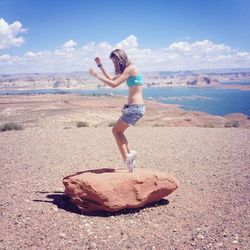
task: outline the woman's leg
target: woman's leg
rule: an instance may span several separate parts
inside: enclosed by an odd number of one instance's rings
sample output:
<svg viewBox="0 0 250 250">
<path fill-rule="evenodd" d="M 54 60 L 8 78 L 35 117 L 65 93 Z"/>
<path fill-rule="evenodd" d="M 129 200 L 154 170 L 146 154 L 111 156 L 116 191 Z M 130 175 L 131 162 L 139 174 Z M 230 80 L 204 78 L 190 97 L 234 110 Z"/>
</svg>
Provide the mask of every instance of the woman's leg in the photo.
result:
<svg viewBox="0 0 250 250">
<path fill-rule="evenodd" d="M 125 162 L 128 152 L 129 154 L 129 147 L 128 142 L 124 134 L 124 131 L 130 126 L 124 122 L 123 121 L 119 119 L 114 126 L 112 130 L 113 134 L 114 135 L 119 149 L 123 159 Z"/>
</svg>

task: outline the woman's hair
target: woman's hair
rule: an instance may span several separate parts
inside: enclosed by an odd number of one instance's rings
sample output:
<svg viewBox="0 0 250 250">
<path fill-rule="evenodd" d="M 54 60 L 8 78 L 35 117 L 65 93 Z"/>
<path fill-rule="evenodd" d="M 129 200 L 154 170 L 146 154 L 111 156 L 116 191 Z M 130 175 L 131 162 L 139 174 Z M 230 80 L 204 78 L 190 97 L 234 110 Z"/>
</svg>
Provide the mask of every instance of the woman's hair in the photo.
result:
<svg viewBox="0 0 250 250">
<path fill-rule="evenodd" d="M 112 51 L 110 55 L 110 59 L 113 58 L 117 63 L 115 65 L 115 74 L 117 75 L 123 73 L 123 72 L 127 66 L 129 66 L 131 63 L 127 56 L 127 55 L 124 50 L 118 49 L 116 49 Z"/>
</svg>

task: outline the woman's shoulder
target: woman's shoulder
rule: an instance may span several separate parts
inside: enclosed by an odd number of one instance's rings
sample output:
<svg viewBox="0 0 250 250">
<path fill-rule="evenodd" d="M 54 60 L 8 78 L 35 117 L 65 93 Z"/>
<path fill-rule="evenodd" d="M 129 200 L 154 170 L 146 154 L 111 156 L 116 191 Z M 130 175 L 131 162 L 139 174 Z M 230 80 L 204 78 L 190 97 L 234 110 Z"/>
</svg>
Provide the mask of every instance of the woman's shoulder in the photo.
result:
<svg viewBox="0 0 250 250">
<path fill-rule="evenodd" d="M 138 74 L 138 70 L 134 64 L 129 64 L 131 65 L 127 66 L 125 70 L 127 74 L 131 75 L 132 76 L 137 75 Z"/>
</svg>

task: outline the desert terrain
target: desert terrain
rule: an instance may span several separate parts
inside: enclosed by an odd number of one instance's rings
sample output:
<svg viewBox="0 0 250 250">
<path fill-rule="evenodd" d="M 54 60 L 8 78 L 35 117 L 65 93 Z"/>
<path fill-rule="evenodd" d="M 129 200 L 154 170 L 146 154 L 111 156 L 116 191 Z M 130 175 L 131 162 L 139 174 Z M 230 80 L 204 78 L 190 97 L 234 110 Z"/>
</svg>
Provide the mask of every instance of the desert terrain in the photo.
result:
<svg viewBox="0 0 250 250">
<path fill-rule="evenodd" d="M 94 127 L 106 127 L 111 126 L 120 118 L 122 106 L 127 102 L 126 97 L 120 96 L 88 96 L 72 94 L 43 94 L 39 95 L 4 95 L 0 96 L 0 125 L 9 122 L 15 122 L 20 124 L 25 128 L 72 128 L 76 127 L 76 122 L 81 121 L 87 123 L 87 126 Z M 136 125 L 140 127 L 195 127 L 228 127 L 235 126 L 243 128 L 250 128 L 250 119 L 245 115 L 236 113 L 223 116 L 215 116 L 199 111 L 186 111 L 173 104 L 162 104 L 154 101 L 146 100 L 146 113 L 142 120 Z"/>
<path fill-rule="evenodd" d="M 80 171 L 99 168 L 119 168 L 124 167 L 112 133 L 112 126 L 119 117 L 121 108 L 126 101 L 125 97 L 106 97 L 67 95 L 37 95 L 35 96 L 0 96 L 0 125 L 10 122 L 20 123 L 24 130 L 15 130 L 0 132 L 0 212 L 1 226 L 0 249 L 250 249 L 250 222 L 249 201 L 250 185 L 250 134 L 248 117 L 240 114 L 234 114 L 226 116 L 213 116 L 200 112 L 185 111 L 174 105 L 159 104 L 152 101 L 146 101 L 146 114 L 136 127 L 129 128 L 125 133 L 132 147 L 138 151 L 137 168 L 153 169 L 165 172 L 179 180 L 179 188 L 163 200 L 140 209 L 123 210 L 117 213 L 102 213 L 94 215 L 82 214 L 72 205 L 64 194 L 62 179 L 66 176 Z M 76 127 L 78 121 L 85 122 L 85 126 Z M 237 127 L 227 125 L 236 121 Z"/>
</svg>

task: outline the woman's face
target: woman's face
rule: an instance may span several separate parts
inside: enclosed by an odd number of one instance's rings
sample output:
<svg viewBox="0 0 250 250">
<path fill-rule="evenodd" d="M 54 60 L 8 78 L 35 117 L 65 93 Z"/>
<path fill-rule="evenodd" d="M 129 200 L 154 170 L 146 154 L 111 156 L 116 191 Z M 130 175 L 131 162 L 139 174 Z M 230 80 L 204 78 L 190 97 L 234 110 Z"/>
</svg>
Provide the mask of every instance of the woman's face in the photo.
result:
<svg viewBox="0 0 250 250">
<path fill-rule="evenodd" d="M 111 58 L 111 59 L 115 67 L 118 65 L 117 59 L 114 57 Z"/>
</svg>

